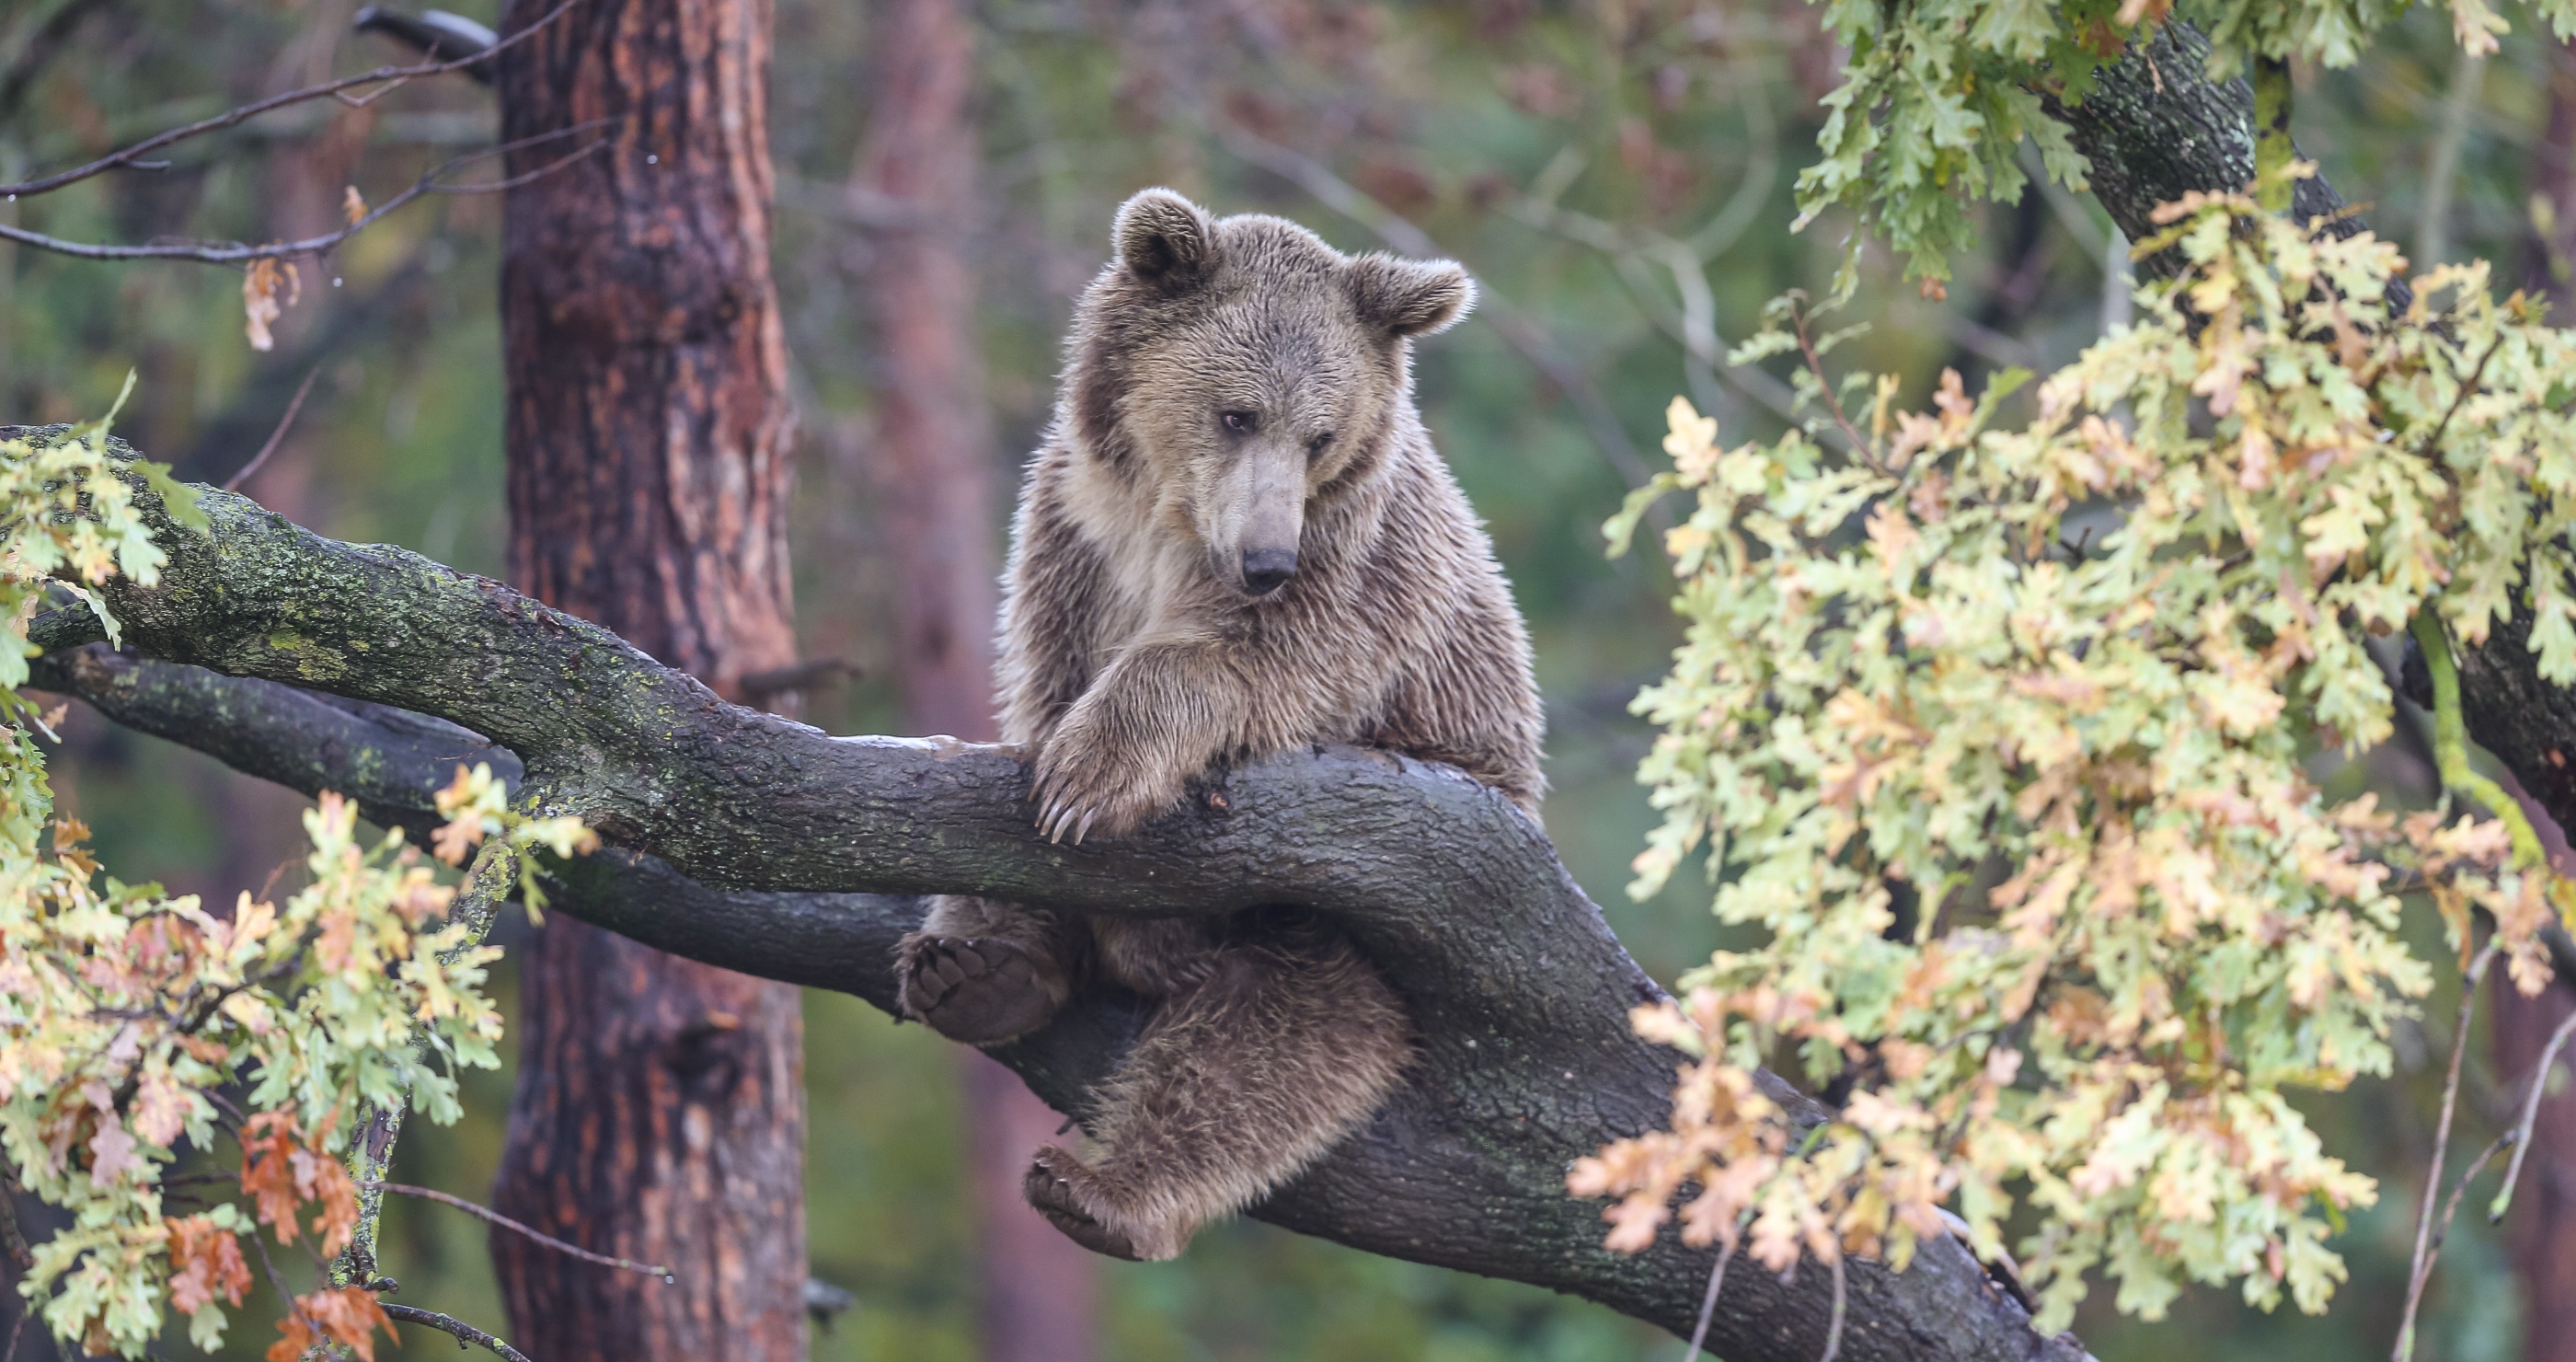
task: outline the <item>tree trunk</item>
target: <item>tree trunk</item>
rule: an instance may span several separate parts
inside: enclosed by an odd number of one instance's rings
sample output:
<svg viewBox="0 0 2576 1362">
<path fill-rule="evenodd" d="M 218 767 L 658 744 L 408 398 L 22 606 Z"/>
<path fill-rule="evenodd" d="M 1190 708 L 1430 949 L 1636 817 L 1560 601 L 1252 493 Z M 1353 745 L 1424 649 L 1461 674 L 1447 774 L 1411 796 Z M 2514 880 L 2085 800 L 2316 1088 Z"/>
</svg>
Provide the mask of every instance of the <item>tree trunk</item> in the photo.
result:
<svg viewBox="0 0 2576 1362">
<path fill-rule="evenodd" d="M 510 172 L 525 175 L 596 142 L 599 148 L 508 193 L 503 268 L 511 575 L 538 599 L 608 626 L 656 657 L 738 698 L 743 676 L 794 661 L 784 519 L 791 438 L 785 353 L 769 259 L 770 169 L 765 135 L 770 13 L 767 0 L 596 0 L 574 7 L 499 63 L 505 140 L 580 129 L 512 154 Z M 805 1355 L 801 1021 L 796 989 L 680 959 L 560 915 L 548 920 L 522 962 L 522 1062 L 495 1202 L 503 1213 L 595 1250 L 671 1267 L 675 1282 L 592 1266 L 497 1232 L 491 1246 L 519 1347 L 549 1362 L 800 1358 Z M 512 0 L 505 29 L 536 21 L 551 0 Z"/>
<path fill-rule="evenodd" d="M 2524 1289 L 2524 1362 L 2576 1362 L 2576 1087 L 2543 1098 L 2535 1123 L 2524 1182 L 2518 1192 L 2506 1236 L 2509 1257 Z M 2548 53 L 2549 98 L 2546 135 L 2535 145 L 2529 192 L 2550 206 L 2546 232 L 2536 229 L 2527 242 L 2523 268 L 2527 286 L 2550 297 L 2562 321 L 2576 290 L 2563 272 L 2576 248 L 2576 49 L 2553 43 Z M 2493 1043 L 2499 1074 L 2510 1084 L 2531 1076 L 2548 1038 L 2574 1005 L 2564 985 L 2527 1000 L 2500 978 L 2495 989 Z M 2527 810 L 2547 817 L 2526 800 Z"/>
<path fill-rule="evenodd" d="M 2576 1362 L 2576 1159 L 2576 1089 L 2544 1098 L 2536 1118 L 2526 1170 L 2516 1193 L 2505 1236 L 2510 1259 L 2524 1288 L 2524 1362 Z M 2536 998 L 2524 998 L 2501 978 L 2494 990 L 2493 1044 L 2498 1071 L 2518 1098 L 2522 1078 L 2532 1074 L 2550 1034 L 2576 1004 L 2566 987 L 2554 986 Z"/>
<path fill-rule="evenodd" d="M 988 742 L 996 737 L 991 673 L 997 604 L 996 499 L 990 432 L 975 355 L 973 266 L 961 245 L 974 218 L 977 151 L 969 107 L 974 71 L 974 30 L 956 0 L 883 0 L 872 19 L 874 103 L 854 182 L 880 210 L 868 270 L 878 369 L 874 438 L 862 445 L 877 523 L 897 572 L 895 666 L 913 730 Z M 977 1050 L 961 1049 L 957 1058 L 969 1124 L 984 1362 L 1087 1362 L 1094 1350 L 1096 1270 L 1090 1254 L 1043 1222 L 1019 1192 L 1033 1153 L 1063 1120 L 1012 1073 Z"/>
</svg>

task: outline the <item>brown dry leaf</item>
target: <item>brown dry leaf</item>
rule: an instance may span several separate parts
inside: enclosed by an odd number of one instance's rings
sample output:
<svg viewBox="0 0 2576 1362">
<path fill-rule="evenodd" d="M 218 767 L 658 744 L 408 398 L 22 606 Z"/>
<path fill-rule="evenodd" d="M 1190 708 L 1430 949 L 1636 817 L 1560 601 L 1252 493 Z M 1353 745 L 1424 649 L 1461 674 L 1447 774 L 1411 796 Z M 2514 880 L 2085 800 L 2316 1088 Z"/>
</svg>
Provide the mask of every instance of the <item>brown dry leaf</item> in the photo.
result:
<svg viewBox="0 0 2576 1362">
<path fill-rule="evenodd" d="M 245 273 L 243 285 L 246 336 L 252 347 L 263 352 L 273 349 L 274 339 L 269 326 L 280 317 L 285 307 L 300 300 L 300 274 L 294 264 L 264 257 L 253 262 Z"/>
<path fill-rule="evenodd" d="M 315 1228 L 323 1257 L 335 1257 L 353 1234 L 358 1215 L 357 1187 L 342 1164 L 320 1148 L 306 1145 L 295 1130 L 290 1116 L 282 1110 L 257 1113 L 243 1127 L 239 1141 L 244 1152 L 242 1187 L 254 1198 L 258 1221 L 273 1226 L 281 1244 L 293 1244 L 300 1230 L 296 1214 L 304 1203 L 315 1203 L 318 1213 Z"/>
<path fill-rule="evenodd" d="M 244 1158 L 240 1184 L 254 1200 L 258 1222 L 275 1227 L 281 1244 L 293 1244 L 299 1229 L 295 1217 L 298 1201 L 291 1156 L 297 1150 L 290 1117 L 282 1111 L 256 1112 L 244 1126 L 239 1138 Z"/>
<path fill-rule="evenodd" d="M 215 1226 L 207 1216 L 199 1215 L 167 1221 L 171 1236 L 170 1256 L 177 1271 L 170 1282 L 171 1304 L 179 1313 L 188 1314 L 219 1299 L 238 1307 L 253 1282 L 235 1234 Z"/>
<path fill-rule="evenodd" d="M 390 1337 L 393 1332 L 392 1322 L 372 1293 L 360 1287 L 353 1286 L 313 1293 L 299 1298 L 300 1311 L 319 1325 L 326 1335 L 349 1348 L 364 1362 L 373 1362 L 373 1332 L 381 1326 Z"/>
<path fill-rule="evenodd" d="M 343 212 L 348 224 L 353 227 L 359 224 L 365 217 L 368 211 L 368 206 L 354 185 L 344 186 Z"/>
</svg>

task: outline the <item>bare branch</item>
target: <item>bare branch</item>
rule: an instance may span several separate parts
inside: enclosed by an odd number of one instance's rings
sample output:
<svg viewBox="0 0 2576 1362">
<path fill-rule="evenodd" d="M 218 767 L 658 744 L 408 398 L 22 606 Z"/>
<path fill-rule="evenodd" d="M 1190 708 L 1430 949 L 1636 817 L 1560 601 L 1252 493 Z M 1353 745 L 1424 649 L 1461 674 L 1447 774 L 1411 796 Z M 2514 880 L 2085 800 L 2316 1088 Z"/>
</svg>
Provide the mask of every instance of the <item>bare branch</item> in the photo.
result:
<svg viewBox="0 0 2576 1362">
<path fill-rule="evenodd" d="M 2514 1150 L 2502 1183 L 2489 1208 L 2490 1223 L 2500 1222 L 2507 1212 L 2532 1140 L 2540 1104 L 2547 1092 L 2548 1082 L 2561 1050 L 2576 1031 L 2576 1012 L 2572 1014 L 2554 1030 L 2530 1076 L 2521 1118 L 2505 1138 L 2513 1144 Z M 2568 978 L 2562 971 L 2560 979 Z"/>
<path fill-rule="evenodd" d="M 1810 337 L 1809 318 L 1802 292 L 1793 291 L 1793 302 L 1790 310 L 1796 338 L 1805 364 L 1852 454 L 1883 475 L 1891 472 L 1878 460 L 1874 446 L 1862 437 L 1843 408 L 1832 381 L 1821 362 L 1820 353 Z"/>
<path fill-rule="evenodd" d="M 270 436 L 254 456 L 222 484 L 222 490 L 229 492 L 236 491 L 261 468 L 279 445 L 296 418 L 320 370 L 318 364 L 309 369 Z"/>
<path fill-rule="evenodd" d="M 353 238 L 378 221 L 426 195 L 492 193 L 514 188 L 559 170 L 607 146 L 605 140 L 592 143 L 532 171 L 498 181 L 468 184 L 443 184 L 443 176 L 481 160 L 602 127 L 612 120 L 597 120 L 480 149 L 439 164 L 398 195 L 374 207 L 356 221 L 336 231 L 295 241 L 253 245 L 237 242 L 182 241 L 133 245 L 107 245 L 73 242 L 0 222 L 0 238 L 56 253 L 92 260 L 180 259 L 212 264 L 243 264 L 262 259 L 289 259 L 322 254 Z"/>
<path fill-rule="evenodd" d="M 2427 1181 L 2414 1242 L 2405 1304 L 2392 1356 L 2394 1362 L 2409 1362 L 2413 1350 L 2417 1312 L 2440 1245 L 2432 1239 L 2436 1207 L 2439 1203 L 2447 1147 L 2451 1132 L 2478 986 L 2498 952 L 2498 941 L 2492 937 L 2478 952 L 2465 974 Z M 2451 1202 L 2456 1210 L 2456 1193 Z"/>
<path fill-rule="evenodd" d="M 363 1180 L 356 1184 L 364 1189 L 388 1192 L 434 1201 L 465 1212 L 572 1257 L 602 1266 L 656 1276 L 667 1282 L 675 1280 L 671 1269 L 624 1258 L 600 1254 L 552 1237 L 471 1201 L 433 1189 L 385 1181 Z"/>
<path fill-rule="evenodd" d="M 511 1362 L 533 1362 L 528 1357 L 497 1337 L 441 1313 L 390 1302 L 379 1301 L 380 1308 L 393 1319 L 438 1330 L 458 1339 L 460 1343 L 478 1345 Z"/>
<path fill-rule="evenodd" d="M 0 185 L 0 196 L 12 199 L 48 193 L 123 166 L 131 166 L 147 154 L 195 137 L 229 129 L 265 113 L 323 98 L 334 98 L 362 86 L 381 83 L 389 90 L 416 78 L 460 70 L 489 61 L 544 29 L 581 0 L 565 0 L 535 22 L 484 51 L 451 61 L 404 66 L 385 66 L 360 74 L 297 89 L 246 104 L 218 115 L 154 135 L 81 166 L 29 181 Z"/>
<path fill-rule="evenodd" d="M 1701 1356 L 1726 1272 L 1739 1240 L 1730 1240 L 1721 1251 L 1711 1271 L 1707 1289 L 1702 1301 L 1699 1315 L 1686 1346 L 1683 1362 L 1694 1362 Z"/>
</svg>

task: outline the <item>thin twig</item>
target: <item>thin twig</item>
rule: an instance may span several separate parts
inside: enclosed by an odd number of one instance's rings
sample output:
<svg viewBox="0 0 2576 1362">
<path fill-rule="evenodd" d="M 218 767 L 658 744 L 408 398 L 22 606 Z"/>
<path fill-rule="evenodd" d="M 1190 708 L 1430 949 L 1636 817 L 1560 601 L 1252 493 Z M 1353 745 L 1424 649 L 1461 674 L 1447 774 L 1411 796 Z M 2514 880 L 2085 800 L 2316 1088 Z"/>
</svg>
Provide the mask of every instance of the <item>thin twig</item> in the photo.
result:
<svg viewBox="0 0 2576 1362">
<path fill-rule="evenodd" d="M 319 372 L 320 364 L 315 364 L 302 381 L 276 427 L 256 455 L 221 485 L 223 492 L 235 492 L 260 469 L 277 448 L 298 414 Z M 271 883 L 277 876 L 272 872 Z M 267 897 L 263 889 L 262 898 Z"/>
<path fill-rule="evenodd" d="M 2498 951 L 2497 939 L 2491 937 L 2466 971 L 2428 1179 L 2416 1233 L 2406 1301 L 2397 1340 L 2392 1353 L 2393 1362 L 2409 1362 L 2413 1347 L 2416 1318 L 2431 1267 L 2431 1238 L 2435 1209 L 2441 1193 L 2440 1183 L 2451 1132 L 2478 986 Z"/>
<path fill-rule="evenodd" d="M 420 1308 L 380 1301 L 380 1306 L 390 1318 L 442 1331 L 458 1339 L 461 1346 L 468 1343 L 481 1346 L 510 1362 L 532 1362 L 528 1357 L 497 1337 L 446 1315 Z"/>
<path fill-rule="evenodd" d="M 0 238 L 77 258 L 97 260 L 180 259 L 212 264 L 242 264 L 261 259 L 287 259 L 321 254 L 332 250 L 384 217 L 427 195 L 489 193 L 513 188 L 561 169 L 607 146 L 606 141 L 594 142 L 547 165 L 515 177 L 481 184 L 452 185 L 438 183 L 441 176 L 479 160 L 591 130 L 615 120 L 602 119 L 481 149 L 439 164 L 401 193 L 370 210 L 356 222 L 326 235 L 263 245 L 190 241 L 137 245 L 106 245 L 72 242 L 0 222 Z"/>
<path fill-rule="evenodd" d="M 1825 1349 L 1819 1362 L 1836 1362 L 1840 1349 L 1846 1314 L 1847 1298 L 1846 1270 L 1843 1255 L 1838 1251 L 1831 1260 L 1830 1266 L 1833 1291 L 1831 1317 Z"/>
<path fill-rule="evenodd" d="M 2538 1109 L 2546 1092 L 2547 1082 L 2561 1049 L 2576 1031 L 2576 1013 L 2571 1013 L 2552 1034 L 2531 1076 L 2522 1114 L 2511 1135 L 2515 1147 L 2502 1184 L 2489 1207 L 2490 1223 L 2500 1222 L 2506 1214 L 2533 1137 Z"/>
<path fill-rule="evenodd" d="M 555 1238 L 473 1202 L 437 1190 L 397 1183 L 358 1179 L 355 1184 L 363 1189 L 383 1191 L 435 1201 L 463 1211 L 573 1257 L 599 1265 L 657 1276 L 668 1282 L 676 1281 L 676 1275 L 669 1268 L 596 1253 Z"/>
<path fill-rule="evenodd" d="M 1714 1265 L 1695 1326 L 1682 1362 L 1694 1362 L 1701 1355 L 1706 1337 L 1712 1324 L 1714 1311 L 1727 1268 L 1740 1239 L 1727 1243 Z"/>
<path fill-rule="evenodd" d="M 1606 257 L 1644 316 L 1681 347 L 1695 383 L 1703 376 L 1710 384 L 1724 384 L 1793 423 L 1797 420 L 1796 399 L 1788 387 L 1757 366 L 1730 364 L 1715 332 L 1715 304 L 1702 261 L 1689 244 L 1654 233 L 1627 228 L 1560 207 L 1535 195 L 1525 194 L 1508 204 L 1506 210 L 1526 225 L 1590 248 Z M 1650 263 L 1664 267 L 1682 300 L 1678 308 L 1637 277 Z"/>
<path fill-rule="evenodd" d="M 267 1276 L 279 1296 L 287 1305 L 291 1316 L 303 1324 L 315 1338 L 328 1337 L 315 1321 L 305 1314 L 299 1297 L 282 1278 L 258 1230 L 254 1227 L 248 1235 L 262 1261 Z"/>
<path fill-rule="evenodd" d="M 134 162 L 147 153 L 199 136 L 231 128 L 267 112 L 326 97 L 336 97 L 350 88 L 378 82 L 404 83 L 412 79 L 460 70 L 491 59 L 550 25 L 580 0 L 566 0 L 529 26 L 483 51 L 451 61 L 405 66 L 386 66 L 364 73 L 294 90 L 248 104 L 198 122 L 167 130 L 86 164 L 36 180 L 0 186 L 0 196 L 11 198 L 40 195 Z"/>
<path fill-rule="evenodd" d="M 2468 398 L 2476 392 L 2488 363 L 2504 341 L 2506 333 L 2500 332 L 2481 355 L 2469 378 L 2461 387 L 2437 424 L 2417 449 L 2419 455 L 2432 456 L 2452 419 Z"/>
<path fill-rule="evenodd" d="M 1821 363 L 1820 355 L 1810 339 L 1805 307 L 1792 304 L 1791 315 L 1797 341 L 1811 375 L 1815 378 L 1830 413 L 1850 445 L 1853 454 L 1881 473 L 1893 474 L 1880 464 L 1870 443 L 1863 439 L 1846 413 Z"/>
<path fill-rule="evenodd" d="M 2436 1258 L 2447 1239 L 2448 1230 L 2453 1222 L 2460 1203 L 2469 1185 L 2494 1157 L 2516 1141 L 2515 1133 L 2509 1130 L 2499 1135 L 2462 1172 L 2445 1202 L 2444 1211 L 2434 1229 L 2429 1248 L 2429 1257 Z"/>
</svg>

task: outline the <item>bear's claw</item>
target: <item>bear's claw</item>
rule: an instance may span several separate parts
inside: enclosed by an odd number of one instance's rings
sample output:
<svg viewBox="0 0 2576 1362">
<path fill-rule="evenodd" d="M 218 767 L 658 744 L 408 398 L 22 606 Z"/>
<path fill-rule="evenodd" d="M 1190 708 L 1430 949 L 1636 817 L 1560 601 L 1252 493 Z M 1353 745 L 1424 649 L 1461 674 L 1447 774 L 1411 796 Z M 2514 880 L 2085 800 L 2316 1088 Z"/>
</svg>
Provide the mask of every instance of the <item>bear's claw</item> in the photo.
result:
<svg viewBox="0 0 2576 1362">
<path fill-rule="evenodd" d="M 1128 1235 L 1100 1221 L 1084 1206 L 1072 1179 L 1089 1173 L 1070 1153 L 1056 1146 L 1041 1147 L 1024 1179 L 1024 1196 L 1028 1203 L 1066 1236 L 1093 1252 L 1130 1261 L 1146 1261 L 1146 1257 Z"/>
<path fill-rule="evenodd" d="M 997 938 L 944 937 L 915 934 L 904 941 L 898 959 L 900 1001 L 905 1012 L 951 1039 L 980 1046 L 1001 1043 L 1038 1029 L 1051 1020 L 1061 1000 L 1038 956 L 1020 944 Z"/>
</svg>

